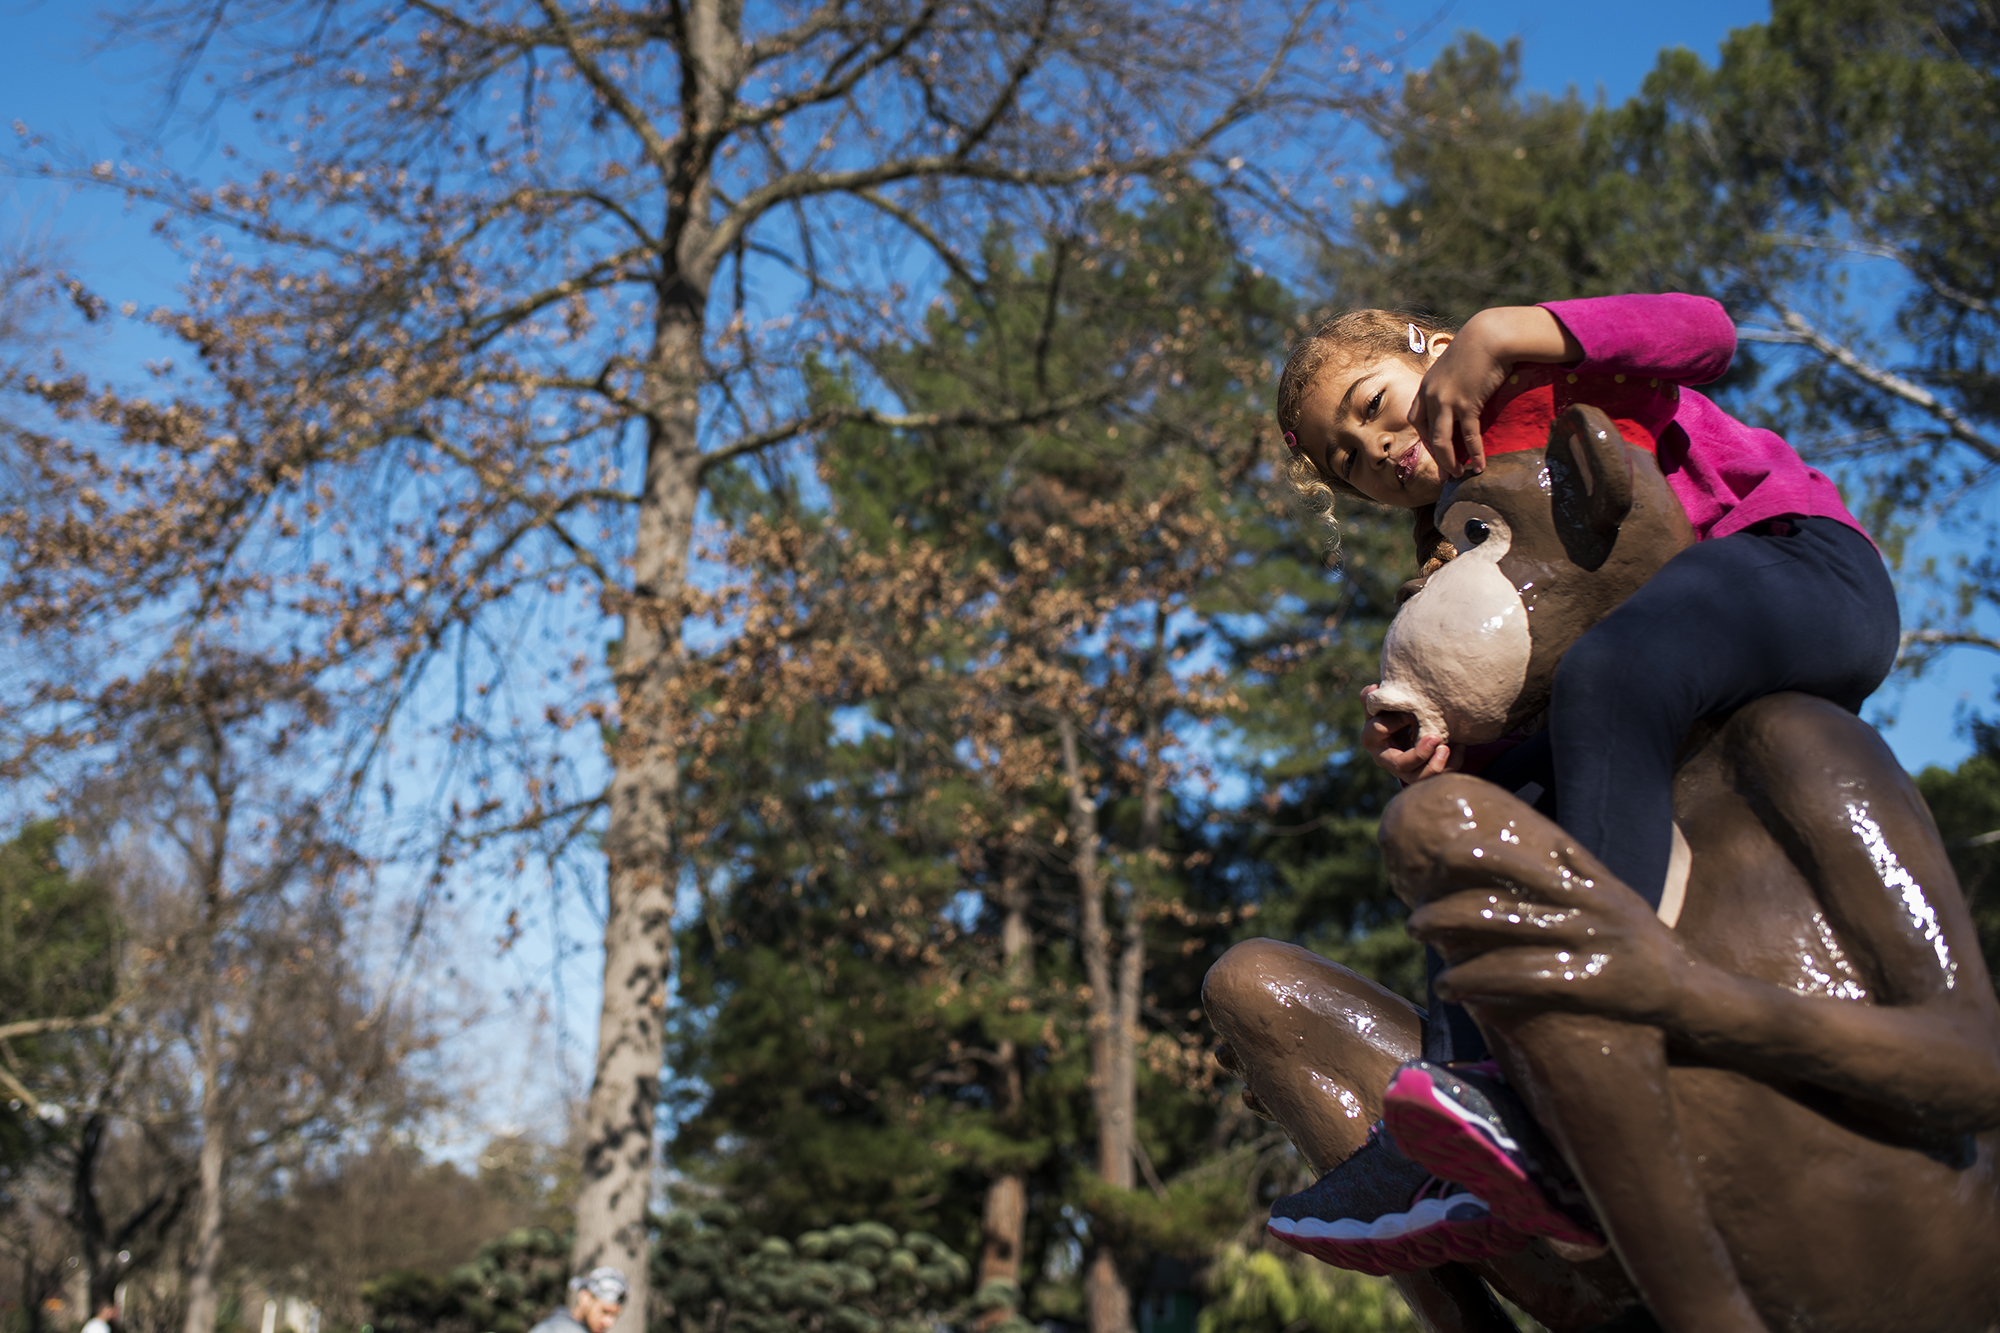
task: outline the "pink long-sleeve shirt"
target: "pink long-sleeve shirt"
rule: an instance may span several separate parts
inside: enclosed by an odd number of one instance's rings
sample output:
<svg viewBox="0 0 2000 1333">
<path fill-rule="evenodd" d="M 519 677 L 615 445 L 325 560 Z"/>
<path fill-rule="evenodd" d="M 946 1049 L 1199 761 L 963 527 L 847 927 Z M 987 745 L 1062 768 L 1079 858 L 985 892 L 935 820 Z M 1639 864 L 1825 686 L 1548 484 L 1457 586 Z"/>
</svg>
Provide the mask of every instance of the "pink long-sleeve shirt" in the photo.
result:
<svg viewBox="0 0 2000 1333">
<path fill-rule="evenodd" d="M 1579 374 L 1641 376 L 1666 382 L 1640 416 L 1654 437 L 1658 464 L 1701 540 L 1725 536 L 1764 521 L 1785 516 L 1832 518 L 1867 535 L 1846 507 L 1833 481 L 1812 467 L 1778 434 L 1745 425 L 1687 386 L 1713 382 L 1726 372 L 1736 347 L 1735 326 L 1719 302 L 1703 297 L 1671 292 L 1657 295 L 1625 295 L 1542 303 L 1584 347 L 1583 361 L 1569 368 Z"/>
</svg>

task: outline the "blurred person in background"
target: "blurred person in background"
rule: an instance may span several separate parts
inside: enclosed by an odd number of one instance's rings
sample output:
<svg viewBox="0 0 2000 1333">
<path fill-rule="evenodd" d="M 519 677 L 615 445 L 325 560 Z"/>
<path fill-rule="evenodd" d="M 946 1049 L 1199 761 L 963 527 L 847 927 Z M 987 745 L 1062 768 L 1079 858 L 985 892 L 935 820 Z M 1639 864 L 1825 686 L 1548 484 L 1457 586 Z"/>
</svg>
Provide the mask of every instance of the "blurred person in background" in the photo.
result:
<svg viewBox="0 0 2000 1333">
<path fill-rule="evenodd" d="M 628 1291 L 627 1279 L 620 1269 L 602 1265 L 569 1281 L 570 1301 L 566 1309 L 557 1310 L 532 1329 L 530 1333 L 606 1333 L 617 1320 Z M 87 1327 L 84 1333 L 98 1333 Z"/>
</svg>

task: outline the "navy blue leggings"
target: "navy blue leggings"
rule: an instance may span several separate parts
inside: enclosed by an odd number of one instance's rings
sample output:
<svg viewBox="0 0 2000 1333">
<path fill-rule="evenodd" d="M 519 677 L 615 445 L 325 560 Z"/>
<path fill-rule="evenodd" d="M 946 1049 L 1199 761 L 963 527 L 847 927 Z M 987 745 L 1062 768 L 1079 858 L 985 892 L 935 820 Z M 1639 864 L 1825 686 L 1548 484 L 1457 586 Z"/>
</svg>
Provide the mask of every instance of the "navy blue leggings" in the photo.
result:
<svg viewBox="0 0 2000 1333">
<path fill-rule="evenodd" d="M 1864 536 L 1832 518 L 1787 519 L 1695 545 L 1684 551 L 1567 651 L 1556 673 L 1548 726 L 1560 823 L 1577 841 L 1655 907 L 1661 899 L 1670 854 L 1675 753 L 1693 722 L 1783 690 L 1820 696 L 1855 713 L 1886 676 L 1897 654 L 1900 628 L 1895 592 L 1880 556 Z"/>
<path fill-rule="evenodd" d="M 1885 678 L 1897 654 L 1901 626 L 1893 587 L 1878 552 L 1862 534 L 1831 518 L 1790 518 L 1694 545 L 1681 553 L 1566 652 L 1557 670 L 1546 731 L 1497 760 L 1483 775 L 1512 790 L 1547 789 L 1537 805 L 1656 908 L 1662 896 L 1671 848 L 1672 778 L 1676 752 L 1692 723 L 1779 691 L 1800 691 L 1856 711 Z M 1465 1046 L 1477 1034 L 1461 1013 L 1445 1013 L 1426 1035 L 1427 1050 Z"/>
</svg>

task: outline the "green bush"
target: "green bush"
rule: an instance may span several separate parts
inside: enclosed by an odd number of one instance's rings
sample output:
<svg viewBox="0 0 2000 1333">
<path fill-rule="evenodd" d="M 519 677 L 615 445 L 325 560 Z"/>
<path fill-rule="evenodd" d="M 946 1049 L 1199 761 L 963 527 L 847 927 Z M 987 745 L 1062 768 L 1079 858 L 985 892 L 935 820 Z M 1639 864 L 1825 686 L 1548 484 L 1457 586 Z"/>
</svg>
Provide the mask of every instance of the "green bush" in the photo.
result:
<svg viewBox="0 0 2000 1333">
<path fill-rule="evenodd" d="M 865 1222 L 805 1233 L 793 1244 L 747 1227 L 734 1207 L 716 1204 L 670 1215 L 661 1226 L 653 1257 L 654 1333 L 924 1333 L 972 1308 L 962 1297 L 971 1265 L 936 1238 L 920 1231 L 900 1234 L 881 1223 Z"/>
<path fill-rule="evenodd" d="M 651 1264 L 653 1297 L 650 1333 L 927 1333 L 985 1310 L 1013 1306 L 1015 1293 L 989 1289 L 965 1298 L 971 1265 L 937 1238 L 920 1232 L 901 1233 L 873 1221 L 807 1233 L 791 1243 L 743 1224 L 739 1211 L 723 1203 L 670 1214 L 658 1224 Z M 522 1229 L 487 1244 L 474 1261 L 442 1277 L 410 1270 L 389 1273 L 363 1286 L 372 1333 L 523 1333 L 565 1300 L 570 1244 L 567 1238 L 545 1229 Z"/>
<path fill-rule="evenodd" d="M 363 1285 L 362 1293 L 373 1333 L 523 1333 L 566 1299 L 570 1240 L 545 1228 L 524 1228 L 509 1233 L 483 1246 L 474 1260 L 442 1277 L 413 1270 L 395 1271 Z"/>
<path fill-rule="evenodd" d="M 1335 1268 L 1304 1258 L 1231 1244 L 1223 1249 L 1208 1274 L 1209 1301 L 1199 1316 L 1198 1333 L 1415 1333 L 1420 1327 L 1394 1287 L 1387 1280 Z"/>
</svg>

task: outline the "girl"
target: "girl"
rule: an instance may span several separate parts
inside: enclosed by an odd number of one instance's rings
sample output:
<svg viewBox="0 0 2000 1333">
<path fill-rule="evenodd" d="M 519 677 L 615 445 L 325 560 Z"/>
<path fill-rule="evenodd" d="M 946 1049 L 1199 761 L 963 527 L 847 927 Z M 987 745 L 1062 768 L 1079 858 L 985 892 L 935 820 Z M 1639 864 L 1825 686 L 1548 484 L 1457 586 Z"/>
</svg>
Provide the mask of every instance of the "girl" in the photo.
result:
<svg viewBox="0 0 2000 1333">
<path fill-rule="evenodd" d="M 1735 352 L 1734 326 L 1718 302 L 1686 294 L 1620 296 L 1483 310 L 1458 331 L 1384 311 L 1358 311 L 1323 324 L 1295 348 L 1279 384 L 1278 411 L 1298 488 L 1325 508 L 1337 492 L 1418 510 L 1420 541 L 1445 480 L 1483 471 L 1487 453 L 1543 445 L 1552 416 L 1578 400 L 1605 408 L 1629 443 L 1652 450 L 1700 539 L 1571 647 L 1558 668 L 1546 728 L 1485 772 L 1519 788 L 1538 759 L 1551 765 L 1552 813 L 1575 840 L 1657 908 L 1665 884 L 1672 840 L 1672 775 L 1675 752 L 1692 722 L 1780 690 L 1806 691 L 1856 711 L 1892 667 L 1900 635 L 1895 595 L 1879 555 L 1826 476 L 1808 467 L 1779 435 L 1745 426 L 1688 387 L 1720 378 Z M 1400 1071 L 1385 1101 L 1385 1118 L 1412 1157 L 1458 1162 L 1456 1196 L 1383 1143 L 1273 1209 L 1273 1230 L 1295 1242 L 1341 1233 L 1343 1252 L 1401 1258 L 1425 1197 L 1454 1206 L 1428 1206 L 1463 1258 L 1494 1252 L 1506 1227 L 1576 1241 L 1585 1216 L 1518 1103 L 1489 1068 L 1463 1064 L 1485 1054 L 1462 1010 L 1433 1004 L 1423 1060 Z M 1673 1298 L 1634 1273 L 1668 1326 L 1759 1327 L 1711 1236 L 1691 1235 Z M 1418 781 L 1464 761 L 1445 737 L 1407 735 L 1414 719 L 1387 713 L 1367 722 L 1363 748 L 1404 782 Z M 1399 1217 L 1381 1203 L 1391 1174 L 1421 1197 Z M 1690 1208 L 1685 1198 L 1644 1223 L 1657 1231 Z M 1544 1186 L 1502 1206 L 1509 1179 Z M 1464 1162 L 1483 1153 L 1491 1167 L 1467 1181 Z M 1383 1246 L 1356 1251 L 1358 1221 Z M 1424 1141 L 1456 1134 L 1476 1145 Z"/>
</svg>

